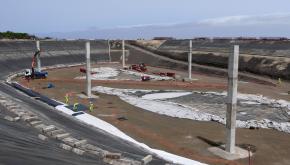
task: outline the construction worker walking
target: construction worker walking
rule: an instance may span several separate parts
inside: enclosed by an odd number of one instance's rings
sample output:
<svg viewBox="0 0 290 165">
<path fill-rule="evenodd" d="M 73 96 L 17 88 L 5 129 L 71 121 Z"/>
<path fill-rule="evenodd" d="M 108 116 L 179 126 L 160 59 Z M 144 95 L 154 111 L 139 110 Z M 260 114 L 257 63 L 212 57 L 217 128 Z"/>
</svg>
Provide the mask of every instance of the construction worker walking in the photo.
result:
<svg viewBox="0 0 290 165">
<path fill-rule="evenodd" d="M 90 104 L 89 107 L 89 111 L 92 112 L 93 112 L 94 106 L 92 102 L 88 103 Z"/>
<path fill-rule="evenodd" d="M 65 102 L 67 105 L 69 101 L 69 97 L 67 93 L 65 96 Z"/>
<path fill-rule="evenodd" d="M 73 107 L 73 111 L 76 111 L 74 112 L 78 111 L 78 107 L 79 103 L 74 103 Z"/>
<path fill-rule="evenodd" d="M 282 79 L 280 78 L 278 78 L 278 84 L 281 85 L 282 83 Z"/>
</svg>

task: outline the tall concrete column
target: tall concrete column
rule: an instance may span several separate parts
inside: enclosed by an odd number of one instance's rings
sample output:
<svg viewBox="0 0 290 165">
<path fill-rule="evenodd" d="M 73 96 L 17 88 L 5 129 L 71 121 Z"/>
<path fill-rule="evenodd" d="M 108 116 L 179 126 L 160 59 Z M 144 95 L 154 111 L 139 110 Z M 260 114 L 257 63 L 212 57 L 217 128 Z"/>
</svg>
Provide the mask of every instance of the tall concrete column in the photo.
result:
<svg viewBox="0 0 290 165">
<path fill-rule="evenodd" d="M 39 52 L 36 57 L 37 65 L 37 71 L 41 72 L 41 63 L 40 56 L 40 52 Z M 37 51 L 40 51 L 40 41 L 36 41 L 36 45 Z"/>
<path fill-rule="evenodd" d="M 188 77 L 190 81 L 192 78 L 192 40 L 190 40 L 189 43 L 189 47 L 188 62 Z"/>
<path fill-rule="evenodd" d="M 125 54 L 125 40 L 122 40 L 122 65 L 124 69 L 125 65 L 125 57 L 126 59 Z"/>
<path fill-rule="evenodd" d="M 109 62 L 111 62 L 111 51 L 110 40 L 108 40 L 108 52 L 109 58 Z"/>
<path fill-rule="evenodd" d="M 86 82 L 87 80 L 86 88 L 86 93 L 88 98 L 92 97 L 91 96 L 91 73 L 90 58 L 90 42 L 88 42 L 90 41 L 86 42 Z"/>
<path fill-rule="evenodd" d="M 238 72 L 239 52 L 239 45 L 234 45 L 233 50 L 233 54 L 232 52 L 229 56 L 228 65 L 228 91 L 227 102 L 226 123 L 226 151 L 232 154 L 236 153 L 235 152 L 235 148 L 236 128 L 236 120 L 237 100 L 237 92 Z"/>
</svg>

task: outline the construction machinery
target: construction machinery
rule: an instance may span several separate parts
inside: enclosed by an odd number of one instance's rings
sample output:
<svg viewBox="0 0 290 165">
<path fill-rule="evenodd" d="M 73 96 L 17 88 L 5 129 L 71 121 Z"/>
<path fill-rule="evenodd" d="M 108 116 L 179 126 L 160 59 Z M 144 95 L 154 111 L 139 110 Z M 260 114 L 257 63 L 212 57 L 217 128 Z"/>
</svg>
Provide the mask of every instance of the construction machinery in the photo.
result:
<svg viewBox="0 0 290 165">
<path fill-rule="evenodd" d="M 158 75 L 164 77 L 165 77 L 165 76 L 174 78 L 176 74 L 172 72 L 153 72 L 153 74 Z"/>
<path fill-rule="evenodd" d="M 151 79 L 151 77 L 149 76 L 141 76 L 141 80 L 144 81 L 150 81 Z"/>
<path fill-rule="evenodd" d="M 143 63 L 139 63 L 141 64 L 134 64 L 129 67 L 129 69 L 130 69 L 140 72 L 146 72 L 147 70 L 146 65 Z"/>
<path fill-rule="evenodd" d="M 24 73 L 25 78 L 28 79 L 43 79 L 47 78 L 48 74 L 48 72 L 41 71 L 40 62 L 40 50 L 37 50 L 34 54 L 33 58 L 32 59 L 31 69 L 26 69 Z M 38 67 L 36 70 L 35 67 L 36 61 L 37 59 Z"/>
<path fill-rule="evenodd" d="M 82 73 L 86 73 L 86 68 L 82 68 L 84 67 L 80 68 L 80 72 Z M 98 72 L 91 71 L 91 74 L 96 74 Z"/>
</svg>

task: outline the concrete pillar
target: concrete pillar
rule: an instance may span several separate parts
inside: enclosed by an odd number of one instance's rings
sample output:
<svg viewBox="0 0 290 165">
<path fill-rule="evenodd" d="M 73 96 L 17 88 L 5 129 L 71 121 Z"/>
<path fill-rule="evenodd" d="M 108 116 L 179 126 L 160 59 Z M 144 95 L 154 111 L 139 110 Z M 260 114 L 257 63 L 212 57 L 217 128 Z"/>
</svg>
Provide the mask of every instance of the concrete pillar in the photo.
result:
<svg viewBox="0 0 290 165">
<path fill-rule="evenodd" d="M 90 42 L 88 42 L 90 41 L 86 42 L 86 82 L 87 80 L 86 88 L 86 93 L 88 98 L 92 97 L 91 96 L 91 73 L 90 58 Z"/>
<path fill-rule="evenodd" d="M 189 43 L 189 47 L 188 62 L 188 78 L 191 79 L 192 79 L 192 40 L 190 40 Z"/>
<path fill-rule="evenodd" d="M 122 65 L 124 69 L 125 65 L 125 57 L 126 59 L 125 54 L 125 40 L 122 40 Z"/>
<path fill-rule="evenodd" d="M 108 40 L 108 52 L 109 58 L 109 62 L 111 62 L 111 51 L 110 40 Z"/>
<path fill-rule="evenodd" d="M 37 71 L 41 72 L 41 63 L 40 56 L 40 52 L 39 53 L 36 57 L 37 63 Z M 37 51 L 41 51 L 40 50 L 40 41 L 36 41 L 36 45 Z"/>
<path fill-rule="evenodd" d="M 233 54 L 232 52 L 229 56 L 228 65 L 228 91 L 227 102 L 226 123 L 226 151 L 232 154 L 236 153 L 235 152 L 236 124 L 236 120 L 237 100 L 237 91 L 238 71 L 239 50 L 239 45 L 234 45 L 233 50 Z"/>
</svg>

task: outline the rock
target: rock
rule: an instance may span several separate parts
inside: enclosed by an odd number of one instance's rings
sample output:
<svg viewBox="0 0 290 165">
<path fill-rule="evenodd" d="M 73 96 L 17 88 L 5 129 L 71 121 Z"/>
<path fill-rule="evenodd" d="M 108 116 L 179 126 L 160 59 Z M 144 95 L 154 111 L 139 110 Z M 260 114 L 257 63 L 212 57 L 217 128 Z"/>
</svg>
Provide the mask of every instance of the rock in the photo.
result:
<svg viewBox="0 0 290 165">
<path fill-rule="evenodd" d="M 38 117 L 36 116 L 23 116 L 22 119 L 27 122 L 33 121 L 38 119 Z"/>
<path fill-rule="evenodd" d="M 120 116 L 116 118 L 120 121 L 124 121 L 129 119 L 128 118 L 124 116 Z"/>
<path fill-rule="evenodd" d="M 90 154 L 98 156 L 101 156 L 101 153 L 97 151 L 93 151 L 89 150 L 87 152 Z"/>
<path fill-rule="evenodd" d="M 55 130 L 57 128 L 53 125 L 49 125 L 51 126 L 44 127 L 42 128 L 42 132 L 45 133 Z"/>
<path fill-rule="evenodd" d="M 72 137 L 68 137 L 61 140 L 64 142 L 64 143 L 73 147 L 75 142 L 79 141 L 78 140 Z"/>
<path fill-rule="evenodd" d="M 46 141 L 48 138 L 45 136 L 41 134 L 40 135 L 39 133 L 38 138 L 44 141 Z"/>
<path fill-rule="evenodd" d="M 9 121 L 11 122 L 15 121 L 13 120 L 15 119 L 10 116 L 5 116 L 4 119 Z"/>
<path fill-rule="evenodd" d="M 113 159 L 105 158 L 102 160 L 106 163 L 114 165 L 141 165 L 141 162 L 130 159 L 125 158 L 119 159 Z"/>
<path fill-rule="evenodd" d="M 75 142 L 73 146 L 76 147 L 80 147 L 78 146 L 85 145 L 87 142 L 87 140 L 81 140 L 76 142 Z"/>
<path fill-rule="evenodd" d="M 105 158 L 114 159 L 120 159 L 121 157 L 121 153 L 113 153 L 109 152 L 104 155 Z"/>
<path fill-rule="evenodd" d="M 42 128 L 47 127 L 47 126 L 43 124 L 38 124 L 40 125 L 36 125 L 33 127 L 39 130 L 42 130 Z"/>
<path fill-rule="evenodd" d="M 79 155 L 83 155 L 85 151 L 81 150 L 77 148 L 73 148 L 72 151 L 73 152 Z"/>
<path fill-rule="evenodd" d="M 58 130 L 54 130 L 48 133 L 48 135 L 54 137 L 59 134 L 64 134 L 65 133 L 64 130 L 60 129 L 56 129 Z"/>
<path fill-rule="evenodd" d="M 145 165 L 152 161 L 153 158 L 152 155 L 148 155 L 142 159 L 142 163 Z"/>
<path fill-rule="evenodd" d="M 54 137 L 58 140 L 62 140 L 69 137 L 71 135 L 68 133 L 64 133 L 62 134 L 58 134 Z"/>
<path fill-rule="evenodd" d="M 60 143 L 60 148 L 65 149 L 63 150 L 68 150 L 68 151 L 72 150 L 72 147 L 62 143 L 61 145 Z"/>
<path fill-rule="evenodd" d="M 14 121 L 16 121 L 16 122 L 20 120 L 20 117 L 14 117 Z"/>
<path fill-rule="evenodd" d="M 38 125 L 42 123 L 42 121 L 32 121 L 29 123 L 31 126 L 35 126 Z"/>
<path fill-rule="evenodd" d="M 28 112 L 22 111 L 16 111 L 15 114 L 20 117 L 21 117 L 28 114 L 26 113 Z"/>
</svg>

